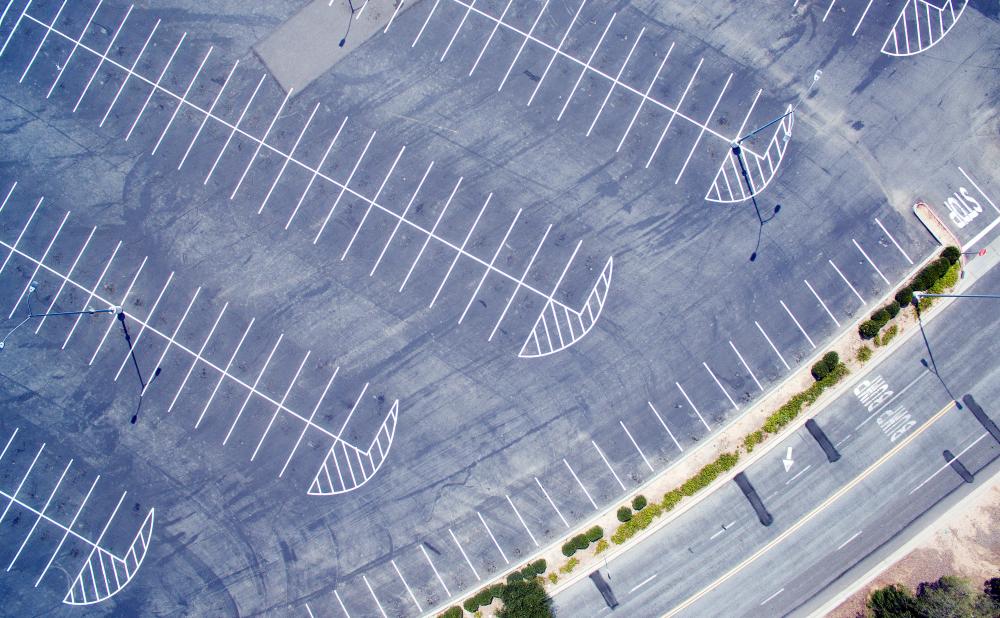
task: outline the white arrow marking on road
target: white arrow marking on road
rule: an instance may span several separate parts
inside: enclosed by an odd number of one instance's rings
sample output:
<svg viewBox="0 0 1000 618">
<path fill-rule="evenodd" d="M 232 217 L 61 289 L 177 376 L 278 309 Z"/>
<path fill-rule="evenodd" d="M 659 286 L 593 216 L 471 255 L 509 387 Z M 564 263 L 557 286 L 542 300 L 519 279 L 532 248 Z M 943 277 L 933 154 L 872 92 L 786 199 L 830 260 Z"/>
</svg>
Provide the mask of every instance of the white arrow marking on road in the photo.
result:
<svg viewBox="0 0 1000 618">
<path fill-rule="evenodd" d="M 792 455 L 793 447 L 787 447 L 786 452 L 786 456 L 782 461 L 785 471 L 787 472 L 791 469 L 794 464 L 794 459 L 793 461 Z"/>
</svg>

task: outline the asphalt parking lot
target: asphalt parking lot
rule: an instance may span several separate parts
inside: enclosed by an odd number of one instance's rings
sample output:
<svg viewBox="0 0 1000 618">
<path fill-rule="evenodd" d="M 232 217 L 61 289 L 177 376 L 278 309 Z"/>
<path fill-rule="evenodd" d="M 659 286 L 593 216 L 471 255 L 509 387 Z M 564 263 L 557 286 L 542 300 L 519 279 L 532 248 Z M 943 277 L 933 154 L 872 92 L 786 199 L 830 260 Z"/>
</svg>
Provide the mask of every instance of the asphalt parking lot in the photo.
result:
<svg viewBox="0 0 1000 618">
<path fill-rule="evenodd" d="M 0 78 L 4 85 L 0 291 L 12 322 L 32 303 L 63 312 L 120 305 L 125 313 L 39 319 L 19 331 L 3 352 L 4 394 L 14 412 L 2 424 L 19 453 L 48 445 L 30 476 L 20 469 L 0 488 L 14 497 L 21 477 L 36 512 L 70 458 L 87 473 L 64 486 L 82 495 L 53 501 L 55 542 L 97 473 L 110 494 L 130 491 L 102 546 L 121 559 L 154 507 L 154 575 L 146 571 L 104 607 L 153 611 L 254 612 L 316 606 L 356 614 L 414 614 L 433 607 L 528 554 L 677 460 L 863 314 L 935 248 L 908 208 L 919 197 L 933 204 L 966 243 L 987 229 L 999 197 L 990 169 L 992 116 L 979 111 L 995 94 L 975 79 L 997 16 L 973 2 L 933 49 L 900 58 L 899 7 L 842 8 L 840 3 L 799 3 L 754 10 L 733 3 L 724 16 L 696 6 L 669 12 L 655 5 L 424 1 L 389 13 L 393 21 L 300 92 L 284 92 L 252 49 L 307 3 L 239 7 L 14 0 L 0 18 Z M 57 606 L 73 579 L 26 592 L 50 554 L 30 547 L 0 582 L 24 607 Z M 760 225 L 737 173 L 729 142 L 785 113 L 802 99 L 796 114 L 764 131 L 744 148 L 766 224 Z M 118 498 L 94 495 L 79 524 L 93 542 Z"/>
</svg>

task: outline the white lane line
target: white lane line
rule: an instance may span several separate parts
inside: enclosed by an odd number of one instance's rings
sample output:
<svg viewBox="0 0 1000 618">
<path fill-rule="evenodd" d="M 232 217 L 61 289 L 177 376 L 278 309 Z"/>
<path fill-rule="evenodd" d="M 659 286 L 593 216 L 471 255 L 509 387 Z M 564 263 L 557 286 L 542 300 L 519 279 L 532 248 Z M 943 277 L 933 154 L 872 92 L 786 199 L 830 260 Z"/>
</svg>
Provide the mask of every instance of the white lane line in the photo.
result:
<svg viewBox="0 0 1000 618">
<path fill-rule="evenodd" d="M 893 236 L 889 232 L 886 228 L 876 216 L 874 219 L 876 223 L 886 235 L 897 249 L 900 252 L 910 265 L 913 265 L 914 263 L 907 253 L 903 249 Z"/>
<path fill-rule="evenodd" d="M 617 474 L 611 466 L 608 460 L 604 454 L 598 446 L 594 440 L 590 440 L 593 446 L 611 473 L 614 478 L 620 486 L 623 491 L 627 491 L 625 486 Z"/>
<path fill-rule="evenodd" d="M 711 110 L 704 123 L 700 123 L 700 131 L 680 171 L 675 179 L 675 185 L 678 184 L 686 169 L 695 151 L 699 145 L 706 131 L 708 123 L 710 123 L 720 103 L 732 80 L 733 74 L 730 73 Z"/>
<path fill-rule="evenodd" d="M 784 588 L 782 588 L 770 596 L 760 603 L 760 607 L 766 604 L 770 601 L 772 600 L 784 591 Z"/>
<path fill-rule="evenodd" d="M 652 89 L 658 80 L 663 68 L 668 60 L 676 43 L 672 42 L 667 52 L 649 84 L 626 129 L 616 148 L 616 153 L 620 151 L 643 107 L 645 102 L 649 99 L 649 95 Z"/>
<path fill-rule="evenodd" d="M 412 601 L 413 601 L 419 612 L 423 611 L 422 607 L 418 601 L 412 590 L 403 576 L 400 570 L 392 558 L 390 561 L 400 580 L 403 584 L 409 595 Z"/>
<path fill-rule="evenodd" d="M 994 202 L 979 186 L 961 166 L 957 166 L 959 170 L 963 175 L 972 185 L 987 201 L 999 214 L 1000 212 L 1000 208 Z"/>
<path fill-rule="evenodd" d="M 645 31 L 645 26 L 640 31 L 635 40 L 617 74 L 592 121 L 585 135 L 589 137 L 602 114 L 607 103 L 613 94 L 615 87 L 620 81 L 622 75 L 627 66 Z"/>
<path fill-rule="evenodd" d="M 849 434 L 843 438 L 835 444 L 835 448 L 838 448 L 848 440 L 852 437 L 853 434 Z"/>
<path fill-rule="evenodd" d="M 930 371 L 924 370 L 917 377 L 912 380 L 902 389 L 894 395 L 860 423 L 855 429 L 855 432 L 859 430 L 872 419 L 874 418 L 911 388 L 915 384 L 920 380 L 930 374 Z"/>
<path fill-rule="evenodd" d="M 864 299 L 857 290 L 844 275 L 832 260 L 833 259 L 829 259 L 828 262 L 834 269 L 840 277 L 849 288 L 859 300 L 862 304 L 862 306 L 867 305 Z"/>
<path fill-rule="evenodd" d="M 342 611 L 347 618 L 351 618 L 351 617 L 344 604 L 337 590 L 334 590 L 334 594 Z"/>
<path fill-rule="evenodd" d="M 644 580 L 629 590 L 630 595 L 640 588 L 652 581 L 657 577 L 657 574 L 653 574 L 653 575 Z"/>
<path fill-rule="evenodd" d="M 838 328 L 842 325 L 832 313 L 826 304 L 814 289 L 808 281 L 804 279 L 803 281 L 820 304 L 827 314 L 836 325 Z"/>
<path fill-rule="evenodd" d="M 498 550 L 501 556 L 504 560 L 506 564 L 509 564 L 510 562 L 487 523 L 483 517 L 480 512 L 477 511 L 477 515 L 487 532 L 495 546 Z"/>
<path fill-rule="evenodd" d="M 837 547 L 835 551 L 839 551 L 863 533 L 859 531 L 853 535 L 839 545 Z"/>
<path fill-rule="evenodd" d="M 880 269 L 878 268 L 865 251 L 864 251 L 856 240 L 852 238 L 852 241 L 855 246 L 880 277 L 887 285 L 891 285 L 890 281 L 886 278 Z"/>
<path fill-rule="evenodd" d="M 573 469 L 565 458 L 563 458 L 563 462 L 573 477 L 576 482 L 596 511 L 598 508 L 595 502 L 586 488 L 582 483 L 577 475 Z"/>
<path fill-rule="evenodd" d="M 653 467 L 635 440 L 632 435 L 624 424 L 622 420 L 618 421 L 625 432 L 627 436 L 632 443 L 651 472 L 655 472 Z"/>
<path fill-rule="evenodd" d="M 725 532 L 726 532 L 726 529 L 724 526 L 710 537 L 710 540 L 713 540 Z"/>
<path fill-rule="evenodd" d="M 262 149 L 282 112 L 293 93 L 294 89 L 290 88 L 278 108 L 267 128 L 263 136 L 257 141 L 257 145 L 252 156 L 249 160 L 240 178 L 230 195 L 230 200 L 234 199 L 235 196 L 241 187 L 253 165 L 256 161 L 261 149 Z"/>
<path fill-rule="evenodd" d="M 536 483 L 548 501 L 563 523 L 566 528 L 569 529 L 569 525 L 568 522 L 558 508 L 548 493 L 542 485 L 537 477 L 533 477 Z"/>
<path fill-rule="evenodd" d="M 495 22 L 494 26 L 489 36 L 481 49 L 468 74 L 468 77 L 472 75 L 477 67 L 483 56 L 493 39 L 509 9 L 512 4 L 513 0 L 508 0 L 508 2 L 500 16 Z M 472 10 L 471 5 L 467 5 L 467 9 Z"/>
<path fill-rule="evenodd" d="M 533 33 L 549 4 L 549 0 L 545 0 L 541 9 L 532 24 L 527 34 L 524 38 L 518 50 L 508 68 L 498 87 L 497 92 L 501 91 L 507 80 L 514 66 L 518 60 L 529 40 L 533 38 Z"/>
<path fill-rule="evenodd" d="M 723 386 L 714 373 L 707 364 L 708 363 L 704 362 L 702 364 L 713 380 L 724 394 L 735 410 L 739 411 L 739 407 Z"/>
<path fill-rule="evenodd" d="M 699 410 L 688 395 L 679 382 L 675 382 L 675 384 L 688 404 L 705 427 L 707 431 L 711 432 L 711 428 L 704 419 Z M 659 414 L 653 408 L 654 413 L 656 413 L 659 419 Z M 648 405 L 652 408 L 652 404 Z"/>
<path fill-rule="evenodd" d="M 786 368 L 786 370 L 790 370 L 790 367 L 787 363 L 784 358 L 779 351 L 770 338 L 758 322 L 754 321 L 756 326 L 771 348 L 775 353 L 781 361 Z"/>
<path fill-rule="evenodd" d="M 449 598 L 452 596 L 449 590 L 440 574 L 431 560 L 425 548 L 423 542 L 419 546 L 426 560 L 431 567 L 439 582 Z"/>
<path fill-rule="evenodd" d="M 591 67 L 590 65 L 601 46 L 607 34 L 615 20 L 617 13 L 613 13 L 598 41 L 581 70 L 581 72 L 574 84 L 574 86 L 557 116 L 557 122 L 560 121 L 577 90 L 583 78 Z"/>
<path fill-rule="evenodd" d="M 239 64 L 239 60 L 236 60 L 221 87 L 214 98 L 191 140 L 177 167 L 179 171 L 186 161 L 197 140 L 201 134 L 210 117 L 213 117 L 215 108 L 222 95 L 229 83 L 235 71 Z"/>
<path fill-rule="evenodd" d="M 675 118 L 677 117 L 685 99 L 699 72 L 705 58 L 701 58 L 674 110 L 673 111 L 669 120 L 660 135 L 655 146 L 648 159 L 645 166 L 647 170 L 658 151 Z"/>
<path fill-rule="evenodd" d="M 814 350 L 816 348 L 815 344 L 808 334 L 801 325 L 797 319 L 792 313 L 783 300 L 778 301 L 806 339 Z"/>
<path fill-rule="evenodd" d="M 874 1 L 875 0 L 869 0 L 869 1 L 865 9 L 855 27 L 852 33 L 852 37 L 855 36 L 862 23 L 866 17 Z"/>
<path fill-rule="evenodd" d="M 544 71 L 535 86 L 531 95 L 528 100 L 526 106 L 530 106 L 558 55 L 560 54 L 562 47 L 566 40 L 587 0 L 582 0 L 573 17 L 556 48 L 549 60 Z"/>
<path fill-rule="evenodd" d="M 812 467 L 810 463 L 786 481 L 784 485 L 788 485 L 794 481 Z"/>
<path fill-rule="evenodd" d="M 179 112 L 187 103 L 187 97 L 200 74 L 206 62 L 213 51 L 214 47 L 210 47 L 202 59 L 194 75 L 183 93 L 168 122 L 162 131 L 153 149 L 151 154 L 155 155 L 168 131 L 169 131 Z"/>
<path fill-rule="evenodd" d="M 935 477 L 942 471 L 951 466 L 952 462 L 958 459 L 985 437 L 989 436 L 988 432 L 981 435 L 973 442 L 966 447 L 918 485 L 914 489 L 910 491 L 908 495 L 912 495 Z"/>
<path fill-rule="evenodd" d="M 656 409 L 651 402 L 647 401 L 648 406 L 665 430 L 677 448 L 683 453 L 683 447 L 679 443 Z M 694 408 L 693 404 L 691 408 Z M 702 420 L 703 424 L 705 422 Z"/>
<path fill-rule="evenodd" d="M 761 392 L 765 391 L 757 378 L 742 355 L 731 340 L 729 340 L 729 344 L 736 355 Z"/>
<path fill-rule="evenodd" d="M 383 618 L 387 618 L 387 614 L 386 614 L 371 585 L 364 573 L 362 576 L 365 583 L 381 614 Z"/>
<path fill-rule="evenodd" d="M 454 533 L 450 527 L 448 531 L 454 542 L 460 551 L 462 555 L 470 569 L 473 573 L 477 580 L 478 581 L 482 581 L 480 576 L 471 562 L 464 549 Z"/>
<path fill-rule="evenodd" d="M 524 520 L 509 496 L 510 495 L 505 495 L 506 499 L 513 510 L 518 519 L 528 534 L 532 541 L 536 547 L 541 547 L 530 530 L 527 526 Z"/>
</svg>

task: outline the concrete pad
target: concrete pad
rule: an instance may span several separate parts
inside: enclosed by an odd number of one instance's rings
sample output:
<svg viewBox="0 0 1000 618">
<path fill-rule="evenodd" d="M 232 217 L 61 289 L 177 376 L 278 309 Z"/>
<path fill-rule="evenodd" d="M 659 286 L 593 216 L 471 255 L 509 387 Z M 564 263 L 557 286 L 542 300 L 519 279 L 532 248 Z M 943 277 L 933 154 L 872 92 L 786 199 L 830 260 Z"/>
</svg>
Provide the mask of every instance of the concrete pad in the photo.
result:
<svg viewBox="0 0 1000 618">
<path fill-rule="evenodd" d="M 268 36 L 254 45 L 254 50 L 285 91 L 300 92 L 367 40 L 386 27 L 403 0 L 353 0 L 353 5 L 347 0 L 317 0 L 304 8 Z"/>
</svg>

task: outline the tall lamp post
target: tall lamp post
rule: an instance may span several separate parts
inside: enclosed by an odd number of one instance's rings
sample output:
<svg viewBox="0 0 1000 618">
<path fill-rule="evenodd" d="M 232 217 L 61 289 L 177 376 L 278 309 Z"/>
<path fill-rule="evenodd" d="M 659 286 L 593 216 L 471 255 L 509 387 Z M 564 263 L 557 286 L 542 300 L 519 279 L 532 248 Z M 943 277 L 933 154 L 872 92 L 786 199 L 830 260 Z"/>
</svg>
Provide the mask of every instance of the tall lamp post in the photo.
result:
<svg viewBox="0 0 1000 618">
<path fill-rule="evenodd" d="M 33 319 L 61 316 L 69 316 L 92 315 L 104 313 L 113 314 L 119 314 L 123 311 L 121 307 L 111 307 L 104 309 L 96 309 L 89 307 L 82 311 L 34 313 L 31 304 L 31 297 L 36 291 L 38 287 L 38 283 L 33 281 L 29 286 L 25 301 L 28 311 L 28 315 L 5 335 L 0 341 L 0 350 L 5 349 L 7 340 L 20 328 Z"/>
</svg>

